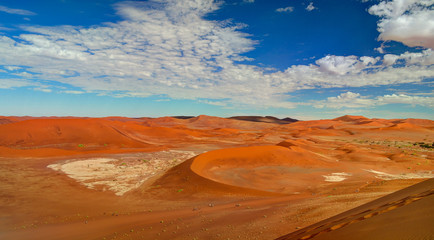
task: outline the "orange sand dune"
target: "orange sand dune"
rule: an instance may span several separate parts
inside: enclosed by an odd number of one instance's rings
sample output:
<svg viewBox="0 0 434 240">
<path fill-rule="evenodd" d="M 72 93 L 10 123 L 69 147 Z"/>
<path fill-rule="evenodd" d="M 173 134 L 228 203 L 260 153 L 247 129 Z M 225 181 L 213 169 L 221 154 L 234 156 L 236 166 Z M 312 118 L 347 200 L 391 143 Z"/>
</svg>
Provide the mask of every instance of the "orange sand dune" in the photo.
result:
<svg viewBox="0 0 434 240">
<path fill-rule="evenodd" d="M 139 118 L 144 122 L 143 124 L 150 127 L 156 126 L 169 127 L 177 126 L 181 125 L 185 125 L 187 121 L 184 119 L 179 119 L 172 117 L 162 117 L 158 118 Z"/>
<path fill-rule="evenodd" d="M 390 162 L 391 159 L 387 158 L 384 153 L 378 153 L 374 152 L 370 149 L 364 149 L 354 145 L 346 144 L 336 149 L 345 153 L 338 156 L 339 160 L 350 161 L 360 162 L 364 161 L 366 162 L 385 163 Z"/>
<path fill-rule="evenodd" d="M 279 194 L 245 187 L 228 184 L 221 182 L 215 181 L 194 172 L 191 167 L 195 160 L 195 157 L 171 169 L 152 183 L 152 186 L 144 186 L 137 190 L 133 191 L 128 195 L 135 195 L 140 192 L 146 191 L 144 192 L 167 199 L 178 199 L 180 200 L 205 197 L 206 198 L 219 196 L 221 197 L 234 195 L 239 196 L 279 196 Z"/>
<path fill-rule="evenodd" d="M 405 122 L 401 123 L 397 123 L 389 127 L 385 128 L 382 129 L 387 130 L 403 130 L 408 129 L 413 131 L 417 130 L 418 131 L 426 131 L 427 129 L 421 126 L 416 125 L 411 123 Z"/>
<path fill-rule="evenodd" d="M 0 156 L 19 156 L 21 150 L 22 156 L 61 156 L 65 154 L 100 152 L 114 153 L 119 152 L 131 152 L 155 150 L 168 147 L 174 144 L 180 146 L 193 143 L 202 144 L 214 144 L 218 142 L 226 145 L 231 144 L 244 144 L 251 141 L 258 142 L 262 141 L 257 136 L 257 131 L 274 126 L 276 124 L 249 122 L 238 120 L 213 117 L 203 115 L 198 117 L 187 119 L 180 119 L 171 117 L 155 118 L 140 118 L 110 117 L 103 118 L 49 117 L 34 118 L 30 117 L 0 117 L 0 147 L 9 148 L 0 152 Z M 58 149 L 50 152 L 49 149 Z M 70 152 L 61 152 L 65 150 Z"/>
<path fill-rule="evenodd" d="M 264 191 L 279 192 L 295 192 L 308 186 L 310 181 L 314 178 L 322 180 L 322 175 L 326 169 L 334 165 L 326 159 L 318 155 L 297 146 L 287 146 L 289 147 L 275 146 L 261 146 L 225 149 L 217 150 L 205 153 L 195 158 L 191 165 L 191 170 L 201 176 L 211 180 L 229 185 Z"/>
<path fill-rule="evenodd" d="M 361 116 L 356 116 L 347 115 L 340 117 L 339 117 L 332 120 L 338 121 L 351 122 L 360 122 L 364 121 L 369 120 L 368 118 Z"/>
<path fill-rule="evenodd" d="M 10 146 L 26 148 L 37 146 L 53 146 L 64 145 L 69 148 L 76 149 L 80 148 L 77 144 L 87 145 L 88 144 L 104 146 L 105 144 L 119 146 L 123 144 L 129 147 L 146 147 L 150 145 L 145 142 L 140 141 L 124 135 L 117 129 L 121 129 L 125 123 L 101 119 L 32 119 L 8 124 L 0 125 L 0 145 L 5 146 Z"/>
<path fill-rule="evenodd" d="M 433 120 L 423 119 L 417 119 L 409 118 L 407 119 L 399 119 L 392 121 L 395 123 L 408 123 L 420 126 L 430 127 L 432 128 L 434 124 L 434 122 Z"/>
<path fill-rule="evenodd" d="M 432 239 L 434 235 L 434 178 L 396 192 L 348 211 L 322 221 L 287 235 L 277 238 L 276 240 L 312 239 L 316 240 L 335 239 L 333 240 L 348 239 L 360 240 L 368 239 L 377 240 L 390 239 Z"/>
</svg>

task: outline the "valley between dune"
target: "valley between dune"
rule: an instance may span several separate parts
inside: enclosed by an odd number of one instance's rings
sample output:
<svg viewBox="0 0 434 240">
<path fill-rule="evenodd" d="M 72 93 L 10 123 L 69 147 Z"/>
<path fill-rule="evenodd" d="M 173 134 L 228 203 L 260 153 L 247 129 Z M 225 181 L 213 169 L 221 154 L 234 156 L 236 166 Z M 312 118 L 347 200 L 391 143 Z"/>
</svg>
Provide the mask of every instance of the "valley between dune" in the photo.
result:
<svg viewBox="0 0 434 240">
<path fill-rule="evenodd" d="M 274 239 L 302 229 L 348 210 L 434 177 L 434 147 L 434 121 L 421 119 L 370 119 L 359 116 L 344 116 L 337 119 L 293 122 L 251 121 L 247 118 L 230 119 L 207 116 L 189 118 L 174 117 L 154 118 L 127 118 L 119 117 L 97 118 L 66 118 L 0 117 L 0 239 Z M 389 200 L 406 209 L 399 201 L 405 197 L 401 194 L 369 208 L 374 212 L 388 214 L 381 207 Z M 314 233 L 310 239 L 317 237 L 327 238 L 326 229 Z M 419 193 L 408 191 L 409 199 L 419 200 Z M 434 189 L 432 181 L 422 185 L 427 189 Z M 433 197 L 426 193 L 424 202 Z M 387 211 L 400 213 L 394 208 Z M 426 236 L 434 236 L 429 230 Z M 414 206 L 409 200 L 408 206 Z"/>
</svg>

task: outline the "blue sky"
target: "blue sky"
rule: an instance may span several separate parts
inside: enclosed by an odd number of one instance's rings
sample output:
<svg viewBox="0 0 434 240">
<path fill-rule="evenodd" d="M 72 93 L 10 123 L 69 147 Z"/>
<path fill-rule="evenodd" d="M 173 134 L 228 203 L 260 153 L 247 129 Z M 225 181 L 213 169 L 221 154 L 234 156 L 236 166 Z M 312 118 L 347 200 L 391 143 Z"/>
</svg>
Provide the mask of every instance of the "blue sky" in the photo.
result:
<svg viewBox="0 0 434 240">
<path fill-rule="evenodd" d="M 303 119 L 315 119 L 332 118 L 346 114 L 380 118 L 423 118 L 434 119 L 434 13 L 432 0 L 397 0 L 385 1 L 363 0 L 230 0 L 222 1 L 200 0 L 153 0 L 147 1 L 85 0 L 4 0 L 0 5 L 0 115 L 67 116 L 85 116 L 98 117 L 107 116 L 150 117 L 205 114 L 224 117 L 236 115 L 270 115 Z"/>
</svg>

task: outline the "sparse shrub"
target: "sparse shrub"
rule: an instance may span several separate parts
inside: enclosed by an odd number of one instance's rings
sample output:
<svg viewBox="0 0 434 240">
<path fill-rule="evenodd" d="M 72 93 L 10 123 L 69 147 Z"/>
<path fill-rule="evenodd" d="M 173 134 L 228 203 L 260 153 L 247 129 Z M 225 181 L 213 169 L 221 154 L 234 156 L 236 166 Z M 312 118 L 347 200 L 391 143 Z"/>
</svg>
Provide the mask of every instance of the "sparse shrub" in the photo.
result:
<svg viewBox="0 0 434 240">
<path fill-rule="evenodd" d="M 425 148 L 430 148 L 428 149 L 434 148 L 434 142 L 430 145 L 429 143 L 421 142 L 416 143 L 419 144 L 420 147 Z"/>
</svg>

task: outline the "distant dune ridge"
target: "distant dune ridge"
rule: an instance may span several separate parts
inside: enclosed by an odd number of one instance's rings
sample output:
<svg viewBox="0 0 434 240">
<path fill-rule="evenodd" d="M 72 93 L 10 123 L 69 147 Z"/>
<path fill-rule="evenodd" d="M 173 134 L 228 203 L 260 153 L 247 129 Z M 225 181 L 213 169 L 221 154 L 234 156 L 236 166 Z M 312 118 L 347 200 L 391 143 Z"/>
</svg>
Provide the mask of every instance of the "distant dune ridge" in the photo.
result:
<svg viewBox="0 0 434 240">
<path fill-rule="evenodd" d="M 300 121 L 289 118 L 280 119 L 269 116 L 264 117 L 256 116 L 239 116 L 227 118 L 222 118 L 203 115 L 194 117 L 131 118 L 119 117 L 93 118 L 65 117 L 0 117 L 0 155 L 10 153 L 15 156 L 20 155 L 34 154 L 39 149 L 43 157 L 43 149 L 57 149 L 60 154 L 71 153 L 107 151 L 120 152 L 137 151 L 141 150 L 150 151 L 167 147 L 173 142 L 178 141 L 182 142 L 189 141 L 193 143 L 213 142 L 214 135 L 221 139 L 227 138 L 231 141 L 248 143 L 251 142 L 273 142 L 272 146 L 283 140 L 275 137 L 273 128 L 281 126 L 287 131 L 291 131 L 292 138 L 307 134 L 311 134 L 333 136 L 355 134 L 362 131 L 366 134 L 373 133 L 377 131 L 387 131 L 394 136 L 394 131 L 408 131 L 412 134 L 430 133 L 434 127 L 433 121 L 421 119 L 394 119 L 390 120 L 378 119 L 370 119 L 360 116 L 344 116 L 330 120 Z M 262 131 L 258 134 L 249 133 L 245 131 Z"/>
<path fill-rule="evenodd" d="M 232 117 L 229 117 L 229 119 L 233 119 L 246 121 L 259 122 L 275 123 L 280 124 L 286 124 L 299 121 L 299 120 L 287 117 L 287 118 L 280 119 L 272 116 L 264 116 L 266 117 L 258 116 L 236 116 Z"/>
</svg>

